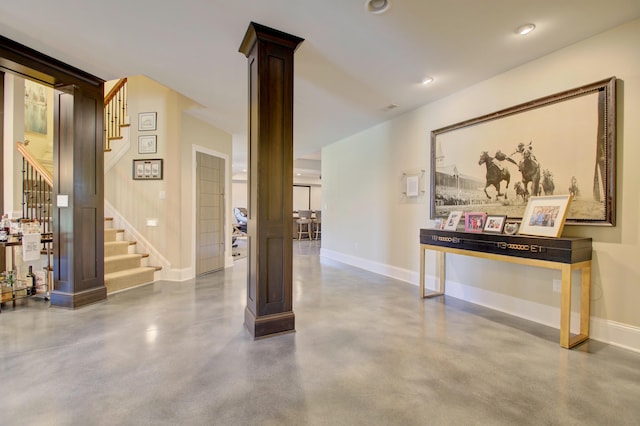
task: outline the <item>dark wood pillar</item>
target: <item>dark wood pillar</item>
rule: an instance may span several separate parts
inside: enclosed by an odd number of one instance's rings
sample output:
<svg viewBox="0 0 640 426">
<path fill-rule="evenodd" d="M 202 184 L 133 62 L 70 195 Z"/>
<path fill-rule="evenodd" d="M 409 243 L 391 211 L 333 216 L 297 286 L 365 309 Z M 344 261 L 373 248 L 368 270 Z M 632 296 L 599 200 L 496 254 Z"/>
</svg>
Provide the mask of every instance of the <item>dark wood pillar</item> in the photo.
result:
<svg viewBox="0 0 640 426">
<path fill-rule="evenodd" d="M 245 325 L 254 338 L 258 338 L 295 331 L 295 317 L 292 306 L 292 261 L 293 171 L 293 57 L 296 49 L 303 39 L 251 22 L 239 49 L 248 59 L 249 83 L 249 123 L 248 234 L 248 254 L 247 305 L 245 311 Z"/>
<path fill-rule="evenodd" d="M 103 103 L 102 90 L 89 90 L 73 85 L 55 91 L 54 177 L 54 289 L 51 294 L 51 306 L 74 308 L 106 299 L 106 288 L 104 284 L 104 259 L 103 130 Z"/>
</svg>

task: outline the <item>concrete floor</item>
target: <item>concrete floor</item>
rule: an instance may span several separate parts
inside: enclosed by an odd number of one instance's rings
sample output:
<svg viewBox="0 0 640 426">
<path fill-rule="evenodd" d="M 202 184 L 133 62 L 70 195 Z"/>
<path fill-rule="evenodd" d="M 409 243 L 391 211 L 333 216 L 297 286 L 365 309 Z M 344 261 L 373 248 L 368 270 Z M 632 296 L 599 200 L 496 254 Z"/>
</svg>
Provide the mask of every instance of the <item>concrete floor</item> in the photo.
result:
<svg viewBox="0 0 640 426">
<path fill-rule="evenodd" d="M 106 302 L 72 311 L 50 308 L 43 301 L 29 300 L 27 304 L 5 309 L 0 316 L 0 425 L 396 425 L 483 424 L 640 425 L 640 355 L 591 340 L 573 350 L 559 348 L 559 331 L 451 298 L 419 300 L 418 287 L 318 257 L 319 242 L 294 242 L 294 308 L 297 332 L 254 342 L 243 328 L 243 311 L 245 304 L 246 260 L 236 261 L 233 268 L 183 283 L 162 282 L 110 296 Z"/>
</svg>

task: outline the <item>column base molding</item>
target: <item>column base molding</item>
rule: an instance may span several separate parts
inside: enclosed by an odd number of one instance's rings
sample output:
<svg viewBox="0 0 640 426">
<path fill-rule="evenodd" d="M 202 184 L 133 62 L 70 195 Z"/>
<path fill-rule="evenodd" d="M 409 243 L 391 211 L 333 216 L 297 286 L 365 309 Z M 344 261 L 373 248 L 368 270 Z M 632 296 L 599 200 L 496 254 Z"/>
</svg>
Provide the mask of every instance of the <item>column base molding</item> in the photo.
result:
<svg viewBox="0 0 640 426">
<path fill-rule="evenodd" d="M 76 293 L 66 293 L 53 290 L 50 295 L 50 305 L 53 307 L 59 307 L 63 308 L 74 309 L 105 300 L 107 299 L 107 290 L 105 286 L 99 287 Z"/>
<path fill-rule="evenodd" d="M 287 312 L 257 317 L 252 313 L 250 309 L 245 308 L 245 320 L 244 325 L 255 340 L 282 334 L 295 332 L 295 314 L 292 312 Z"/>
</svg>

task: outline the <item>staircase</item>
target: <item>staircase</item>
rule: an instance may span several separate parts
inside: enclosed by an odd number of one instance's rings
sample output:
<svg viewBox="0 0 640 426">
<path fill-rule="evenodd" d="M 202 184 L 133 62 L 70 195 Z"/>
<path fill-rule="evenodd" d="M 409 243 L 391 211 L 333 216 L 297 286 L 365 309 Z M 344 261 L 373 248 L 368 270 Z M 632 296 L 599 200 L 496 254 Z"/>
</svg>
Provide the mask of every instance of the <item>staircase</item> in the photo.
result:
<svg viewBox="0 0 640 426">
<path fill-rule="evenodd" d="M 124 240 L 125 230 L 112 228 L 112 218 L 105 218 L 104 245 L 105 258 L 104 263 L 104 282 L 107 289 L 107 294 L 113 293 L 150 283 L 154 281 L 154 273 L 162 268 L 159 267 L 145 266 L 146 261 L 148 254 L 135 253 L 136 242 Z"/>
<path fill-rule="evenodd" d="M 162 268 L 146 266 L 148 254 L 136 253 L 136 241 L 124 241 L 125 231 L 113 228 L 113 219 L 105 218 L 104 245 L 104 281 L 108 294 L 150 283 L 155 281 L 154 273 Z M 38 219 L 42 225 L 44 233 L 52 233 L 51 211 L 52 207 L 52 186 L 53 178 L 50 171 L 42 165 L 42 161 L 33 156 L 26 143 L 17 142 L 16 147 L 23 158 L 23 208 L 22 217 L 31 220 Z M 122 79 L 111 89 L 105 99 L 105 153 L 111 153 L 111 142 L 126 139 L 128 140 L 128 123 L 126 107 L 126 79 Z M 111 160 L 116 162 L 118 157 Z"/>
</svg>

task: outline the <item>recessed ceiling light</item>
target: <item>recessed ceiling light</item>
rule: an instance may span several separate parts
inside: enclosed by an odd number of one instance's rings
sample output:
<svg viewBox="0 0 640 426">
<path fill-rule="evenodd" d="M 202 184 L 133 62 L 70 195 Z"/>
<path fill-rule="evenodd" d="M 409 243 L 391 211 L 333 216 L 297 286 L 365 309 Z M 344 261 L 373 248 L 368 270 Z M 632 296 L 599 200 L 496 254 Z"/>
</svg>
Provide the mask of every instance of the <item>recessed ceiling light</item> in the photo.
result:
<svg viewBox="0 0 640 426">
<path fill-rule="evenodd" d="M 424 85 L 427 85 L 433 82 L 434 81 L 433 77 L 432 77 L 426 76 L 428 77 L 423 78 L 422 82 L 420 82 Z"/>
<path fill-rule="evenodd" d="M 515 30 L 516 33 L 520 35 L 524 35 L 528 34 L 534 30 L 536 28 L 534 24 L 526 24 L 519 27 Z"/>
<path fill-rule="evenodd" d="M 365 5 L 366 10 L 374 14 L 379 14 L 384 12 L 388 10 L 390 6 L 390 0 L 366 0 Z"/>
</svg>

